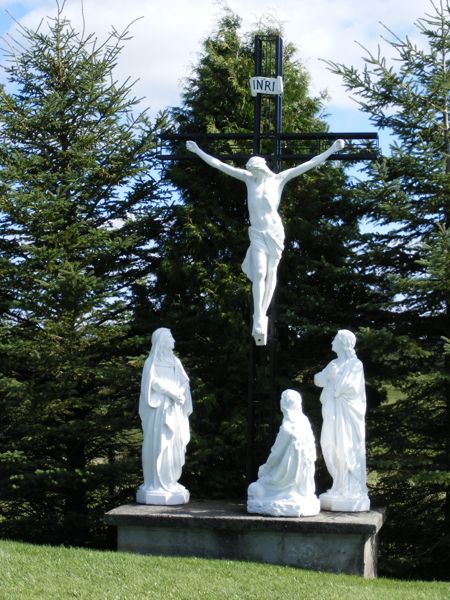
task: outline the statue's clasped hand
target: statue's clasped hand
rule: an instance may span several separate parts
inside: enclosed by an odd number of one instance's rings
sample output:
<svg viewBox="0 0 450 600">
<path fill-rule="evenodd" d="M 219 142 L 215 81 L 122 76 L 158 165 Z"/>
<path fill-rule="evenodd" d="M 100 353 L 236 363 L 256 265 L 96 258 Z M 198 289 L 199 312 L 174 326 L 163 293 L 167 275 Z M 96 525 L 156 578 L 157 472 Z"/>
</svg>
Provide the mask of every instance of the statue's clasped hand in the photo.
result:
<svg viewBox="0 0 450 600">
<path fill-rule="evenodd" d="M 183 390 L 179 390 L 179 391 L 176 396 L 174 396 L 175 401 L 180 404 L 183 404 L 185 401 L 185 394 Z"/>
</svg>

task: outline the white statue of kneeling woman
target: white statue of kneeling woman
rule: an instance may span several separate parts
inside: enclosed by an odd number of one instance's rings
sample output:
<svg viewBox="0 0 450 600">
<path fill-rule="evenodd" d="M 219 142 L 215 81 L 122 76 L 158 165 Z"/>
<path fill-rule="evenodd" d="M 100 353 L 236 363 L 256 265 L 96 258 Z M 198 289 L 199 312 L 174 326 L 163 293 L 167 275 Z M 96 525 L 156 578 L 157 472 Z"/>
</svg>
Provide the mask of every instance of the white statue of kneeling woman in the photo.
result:
<svg viewBox="0 0 450 600">
<path fill-rule="evenodd" d="M 144 482 L 139 488 L 136 495 L 136 502 L 143 504 L 168 505 L 183 504 L 189 502 L 189 492 L 185 487 L 178 483 L 185 460 L 186 447 L 190 439 L 189 423 L 188 418 L 192 411 L 192 404 L 188 377 L 179 360 L 173 352 L 175 343 L 170 330 L 165 328 L 159 328 L 152 334 L 152 348 L 143 368 L 139 406 L 139 413 L 143 428 L 142 462 Z"/>
<path fill-rule="evenodd" d="M 283 420 L 275 442 L 266 463 L 259 468 L 257 481 L 251 484 L 248 489 L 247 509 L 249 513 L 256 513 L 275 516 L 288 516 L 293 517 L 317 515 L 320 511 L 320 503 L 315 494 L 315 485 L 314 478 L 316 453 L 314 436 L 308 419 L 302 411 L 302 400 L 300 394 L 293 390 L 286 390 L 282 393 L 280 406 L 283 414 Z"/>
<path fill-rule="evenodd" d="M 315 375 L 314 384 L 322 388 L 321 397 L 323 422 L 320 443 L 327 469 L 333 480 L 332 487 L 326 492 L 320 495 L 321 508 L 325 510 L 356 512 L 370 510 L 370 501 L 367 494 L 366 474 L 365 425 L 366 399 L 363 364 L 357 357 L 355 351 L 356 337 L 350 330 L 339 330 L 332 343 L 332 350 L 338 355 L 323 370 Z"/>
</svg>

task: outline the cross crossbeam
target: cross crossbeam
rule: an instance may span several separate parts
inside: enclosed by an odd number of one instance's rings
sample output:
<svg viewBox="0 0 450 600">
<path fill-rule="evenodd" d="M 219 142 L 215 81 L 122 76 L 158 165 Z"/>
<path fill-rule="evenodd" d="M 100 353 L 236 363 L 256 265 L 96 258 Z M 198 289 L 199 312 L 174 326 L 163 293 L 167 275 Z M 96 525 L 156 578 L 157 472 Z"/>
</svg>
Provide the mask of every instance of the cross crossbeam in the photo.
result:
<svg viewBox="0 0 450 600">
<path fill-rule="evenodd" d="M 309 160 L 322 152 L 334 141 L 342 138 L 346 143 L 345 149 L 333 155 L 332 160 L 344 162 L 354 162 L 366 160 L 376 160 L 379 156 L 379 145 L 378 134 L 373 132 L 340 132 L 334 133 L 324 132 L 322 133 L 298 133 L 260 134 L 259 139 L 273 142 L 278 139 L 280 150 L 278 158 L 281 162 L 289 163 Z M 157 157 L 163 161 L 185 161 L 192 160 L 192 154 L 186 151 L 185 144 L 187 140 L 197 141 L 208 153 L 224 161 L 245 162 L 253 155 L 254 133 L 221 133 L 217 134 L 199 133 L 177 134 L 179 133 L 161 132 L 158 137 L 158 144 Z M 261 153 L 261 156 L 270 161 L 273 155 Z"/>
</svg>

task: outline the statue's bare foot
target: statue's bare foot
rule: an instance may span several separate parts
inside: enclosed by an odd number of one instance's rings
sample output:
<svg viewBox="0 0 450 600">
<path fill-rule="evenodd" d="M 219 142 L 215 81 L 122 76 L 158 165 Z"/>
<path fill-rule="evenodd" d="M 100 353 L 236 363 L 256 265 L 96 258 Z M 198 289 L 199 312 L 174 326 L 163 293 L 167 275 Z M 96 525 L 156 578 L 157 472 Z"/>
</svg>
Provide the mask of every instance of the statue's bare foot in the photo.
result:
<svg viewBox="0 0 450 600">
<path fill-rule="evenodd" d="M 254 317 L 253 324 L 253 328 L 252 335 L 254 338 L 256 345 L 261 346 L 266 345 L 267 343 L 268 316 L 264 316 L 258 319 Z"/>
</svg>

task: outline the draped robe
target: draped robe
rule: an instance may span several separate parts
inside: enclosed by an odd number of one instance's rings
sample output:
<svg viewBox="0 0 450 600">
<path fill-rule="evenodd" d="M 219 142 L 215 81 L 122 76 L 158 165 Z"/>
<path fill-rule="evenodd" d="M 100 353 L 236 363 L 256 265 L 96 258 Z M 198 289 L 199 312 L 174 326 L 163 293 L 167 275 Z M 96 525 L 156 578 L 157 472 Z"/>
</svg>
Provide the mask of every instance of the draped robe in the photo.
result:
<svg viewBox="0 0 450 600">
<path fill-rule="evenodd" d="M 260 467 L 258 474 L 258 485 L 262 487 L 267 498 L 288 498 L 290 494 L 305 496 L 314 495 L 315 491 L 314 477 L 316 453 L 313 433 L 309 421 L 305 415 L 301 414 L 295 417 L 295 421 L 285 417 L 266 463 Z"/>
<path fill-rule="evenodd" d="M 315 384 L 323 388 L 320 398 L 322 405 L 323 422 L 320 441 L 323 455 L 328 470 L 333 480 L 333 485 L 329 493 L 350 497 L 354 497 L 367 494 L 366 479 L 365 428 L 366 399 L 363 366 L 360 360 L 354 356 L 340 364 L 337 360 L 333 360 L 320 372 L 315 377 Z"/>
<path fill-rule="evenodd" d="M 149 355 L 145 363 L 142 375 L 139 408 L 144 437 L 142 448 L 142 460 L 145 490 L 164 490 L 168 492 L 174 492 L 181 487 L 177 482 L 180 477 L 185 460 L 185 453 L 190 437 L 188 416 L 192 413 L 192 403 L 189 386 L 189 380 L 178 358 L 173 353 L 169 360 L 162 360 L 156 351 Z M 184 395 L 184 401 L 176 400 L 167 392 L 179 395 L 181 390 Z"/>
</svg>

